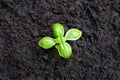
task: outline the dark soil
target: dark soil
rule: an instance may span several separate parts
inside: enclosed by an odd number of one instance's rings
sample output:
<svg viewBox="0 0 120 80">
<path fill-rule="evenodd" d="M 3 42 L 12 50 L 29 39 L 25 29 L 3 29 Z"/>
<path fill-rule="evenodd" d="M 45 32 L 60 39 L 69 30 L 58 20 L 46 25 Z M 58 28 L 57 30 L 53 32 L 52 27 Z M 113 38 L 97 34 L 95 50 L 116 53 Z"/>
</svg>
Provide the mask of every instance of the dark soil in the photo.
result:
<svg viewBox="0 0 120 80">
<path fill-rule="evenodd" d="M 120 0 L 0 0 L 0 80 L 120 80 Z M 73 53 L 70 59 L 64 59 L 59 56 L 57 51 L 54 47 L 50 49 L 45 50 L 37 45 L 37 43 L 41 38 L 45 36 L 49 36 L 53 37 L 52 30 L 52 26 L 56 21 L 63 24 L 65 28 L 65 31 L 72 28 L 76 28 L 83 31 L 83 35 L 79 40 L 75 41 L 68 41 L 72 47 Z"/>
</svg>

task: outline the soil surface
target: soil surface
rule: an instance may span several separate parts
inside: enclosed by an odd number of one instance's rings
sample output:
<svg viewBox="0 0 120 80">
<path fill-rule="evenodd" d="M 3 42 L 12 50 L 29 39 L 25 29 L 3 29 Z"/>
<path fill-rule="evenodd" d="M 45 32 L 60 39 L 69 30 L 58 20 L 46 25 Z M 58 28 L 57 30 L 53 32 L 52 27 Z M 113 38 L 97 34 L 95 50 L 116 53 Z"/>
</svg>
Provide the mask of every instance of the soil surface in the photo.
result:
<svg viewBox="0 0 120 80">
<path fill-rule="evenodd" d="M 0 80 L 120 80 L 120 0 L 0 0 Z M 66 31 L 72 28 L 76 28 L 83 31 L 83 35 L 79 40 L 75 41 L 67 41 L 72 47 L 72 52 L 73 50 L 72 56 L 68 59 L 61 58 L 58 54 L 57 50 L 54 47 L 50 49 L 46 50 L 38 46 L 37 42 L 44 36 L 48 36 L 53 37 L 52 29 L 52 25 L 57 22 L 62 23 L 64 26 Z"/>
</svg>

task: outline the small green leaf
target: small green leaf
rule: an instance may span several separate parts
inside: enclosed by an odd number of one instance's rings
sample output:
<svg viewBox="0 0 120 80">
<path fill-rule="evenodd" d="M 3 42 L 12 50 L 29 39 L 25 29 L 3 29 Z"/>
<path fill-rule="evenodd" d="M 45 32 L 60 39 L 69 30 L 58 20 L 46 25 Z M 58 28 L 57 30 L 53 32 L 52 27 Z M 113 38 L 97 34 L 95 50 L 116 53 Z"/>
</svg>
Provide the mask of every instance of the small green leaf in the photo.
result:
<svg viewBox="0 0 120 80">
<path fill-rule="evenodd" d="M 45 49 L 48 49 L 55 45 L 54 39 L 50 37 L 43 37 L 38 43 L 38 45 Z"/>
<path fill-rule="evenodd" d="M 62 37 L 64 34 L 64 30 L 63 25 L 59 23 L 55 23 L 53 26 L 53 33 L 55 37 Z"/>
<path fill-rule="evenodd" d="M 65 36 L 67 40 L 75 40 L 79 39 L 82 35 L 82 31 L 81 31 L 77 29 L 70 29 L 66 34 Z"/>
<path fill-rule="evenodd" d="M 55 40 L 55 43 L 61 43 L 66 41 L 66 38 L 64 37 L 59 37 L 53 40 Z"/>
<path fill-rule="evenodd" d="M 62 43 L 60 43 L 60 44 L 55 46 L 58 51 L 60 56 L 65 58 L 69 58 L 71 56 L 72 52 L 71 46 L 66 42 Z"/>
</svg>

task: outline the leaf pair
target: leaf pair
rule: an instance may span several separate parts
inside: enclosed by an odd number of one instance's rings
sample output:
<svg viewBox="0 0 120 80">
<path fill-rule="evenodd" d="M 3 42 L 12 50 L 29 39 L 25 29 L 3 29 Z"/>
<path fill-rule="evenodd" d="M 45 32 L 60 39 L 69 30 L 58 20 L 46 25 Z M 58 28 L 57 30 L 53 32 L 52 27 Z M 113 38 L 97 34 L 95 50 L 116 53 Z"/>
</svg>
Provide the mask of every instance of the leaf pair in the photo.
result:
<svg viewBox="0 0 120 80">
<path fill-rule="evenodd" d="M 74 28 L 67 31 L 67 32 L 64 38 L 64 30 L 63 25 L 59 23 L 55 23 L 53 26 L 53 33 L 55 37 L 55 39 L 54 39 L 50 37 L 45 37 L 41 39 L 38 43 L 38 45 L 45 49 L 48 49 L 54 46 L 55 46 L 56 50 L 57 49 L 60 56 L 65 58 L 69 58 L 71 56 L 72 52 L 71 46 L 65 41 L 68 40 L 76 40 L 80 38 L 82 34 L 82 31 L 78 30 L 79 29 L 74 29 Z"/>
</svg>

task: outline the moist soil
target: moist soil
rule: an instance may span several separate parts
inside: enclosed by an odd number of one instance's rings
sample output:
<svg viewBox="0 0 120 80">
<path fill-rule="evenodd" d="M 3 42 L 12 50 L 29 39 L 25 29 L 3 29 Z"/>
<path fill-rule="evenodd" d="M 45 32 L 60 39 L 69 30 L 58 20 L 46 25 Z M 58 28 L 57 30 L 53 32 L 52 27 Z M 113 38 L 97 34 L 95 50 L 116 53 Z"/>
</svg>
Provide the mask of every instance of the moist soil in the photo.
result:
<svg viewBox="0 0 120 80">
<path fill-rule="evenodd" d="M 0 80 L 120 80 L 120 0 L 0 0 Z M 63 24 L 66 31 L 72 28 L 76 28 L 83 31 L 83 35 L 79 40 L 73 41 L 67 41 L 72 47 L 72 55 L 69 59 L 65 59 L 60 57 L 57 51 L 54 47 L 50 49 L 46 50 L 38 46 L 38 42 L 42 37 L 47 36 L 54 37 L 52 31 L 52 25 L 57 22 Z"/>
</svg>

